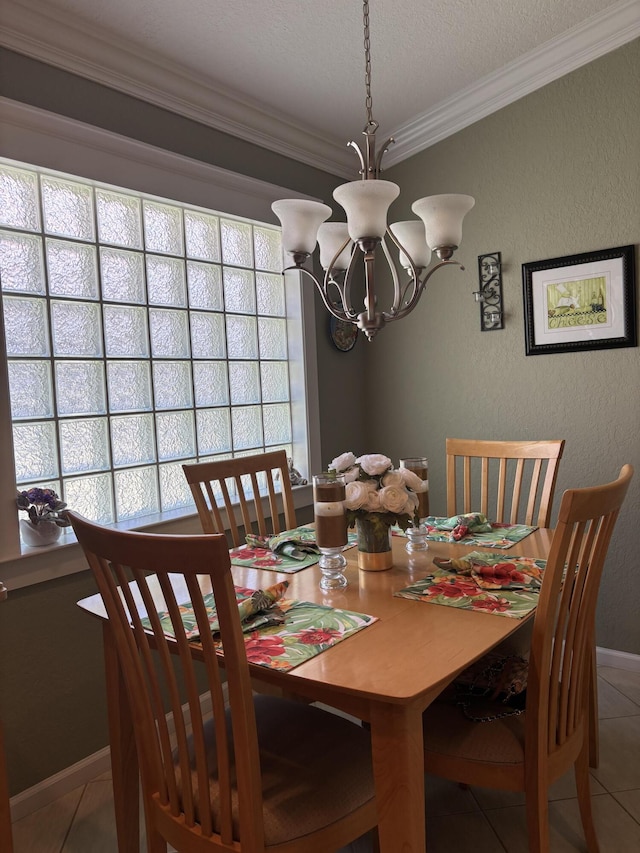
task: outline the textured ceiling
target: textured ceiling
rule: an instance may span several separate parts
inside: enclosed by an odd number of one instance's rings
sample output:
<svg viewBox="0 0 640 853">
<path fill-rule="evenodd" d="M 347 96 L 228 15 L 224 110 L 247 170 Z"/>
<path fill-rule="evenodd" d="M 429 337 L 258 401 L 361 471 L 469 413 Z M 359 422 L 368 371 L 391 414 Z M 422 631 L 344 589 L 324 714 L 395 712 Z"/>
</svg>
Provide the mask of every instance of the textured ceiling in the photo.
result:
<svg viewBox="0 0 640 853">
<path fill-rule="evenodd" d="M 280 126 L 285 152 L 309 161 L 322 148 L 320 165 L 327 166 L 334 146 L 341 162 L 346 141 L 359 135 L 365 122 L 362 5 L 360 0 L 98 0 L 3 0 L 1 43 L 160 103 L 165 92 L 168 105 L 194 115 L 235 133 L 234 122 L 245 127 L 244 137 L 277 148 Z M 485 113 L 640 34 L 640 0 L 610 3 L 605 0 L 370 0 L 373 113 L 381 127 L 379 136 L 406 131 L 413 141 L 405 156 L 434 141 L 433 122 L 448 126 L 442 117 L 460 104 L 449 132 L 480 116 L 480 104 L 489 103 Z M 505 81 L 510 76 L 516 91 L 505 95 Z"/>
</svg>

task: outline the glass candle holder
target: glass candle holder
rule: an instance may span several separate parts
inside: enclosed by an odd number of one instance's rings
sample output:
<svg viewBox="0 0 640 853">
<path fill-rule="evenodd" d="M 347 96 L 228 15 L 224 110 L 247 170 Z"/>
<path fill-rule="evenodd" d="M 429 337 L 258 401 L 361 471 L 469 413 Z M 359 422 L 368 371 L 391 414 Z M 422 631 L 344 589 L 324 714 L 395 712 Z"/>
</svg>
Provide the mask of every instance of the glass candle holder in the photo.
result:
<svg viewBox="0 0 640 853">
<path fill-rule="evenodd" d="M 424 491 L 416 493 L 418 500 L 418 514 L 420 521 L 419 525 L 411 525 L 407 530 L 408 541 L 405 548 L 410 553 L 428 550 L 428 544 L 426 539 L 428 531 L 422 520 L 429 516 L 428 468 L 428 461 L 426 457 L 413 457 L 400 460 L 400 467 L 411 471 L 427 484 Z"/>
<path fill-rule="evenodd" d="M 313 476 L 314 504 L 314 515 L 317 545 L 320 552 L 319 566 L 322 574 L 319 587 L 326 590 L 345 588 L 348 582 L 343 572 L 347 564 L 343 550 L 348 541 L 345 502 L 346 495 L 344 474 L 323 473 Z"/>
</svg>

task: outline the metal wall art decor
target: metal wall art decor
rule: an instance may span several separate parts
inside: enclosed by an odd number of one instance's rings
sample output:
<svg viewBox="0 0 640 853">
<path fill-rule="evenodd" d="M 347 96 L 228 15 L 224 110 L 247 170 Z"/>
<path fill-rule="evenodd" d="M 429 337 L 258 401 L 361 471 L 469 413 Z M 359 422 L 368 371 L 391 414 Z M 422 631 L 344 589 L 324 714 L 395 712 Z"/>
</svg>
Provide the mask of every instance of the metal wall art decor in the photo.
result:
<svg viewBox="0 0 640 853">
<path fill-rule="evenodd" d="M 504 328 L 504 321 L 502 287 L 501 252 L 494 252 L 478 256 L 479 290 L 474 292 L 474 296 L 480 307 L 480 323 L 481 331 L 499 330 Z"/>
<path fill-rule="evenodd" d="M 636 295 L 634 245 L 629 245 L 604 250 L 522 264 L 524 298 L 526 355 L 637 346 Z"/>
</svg>

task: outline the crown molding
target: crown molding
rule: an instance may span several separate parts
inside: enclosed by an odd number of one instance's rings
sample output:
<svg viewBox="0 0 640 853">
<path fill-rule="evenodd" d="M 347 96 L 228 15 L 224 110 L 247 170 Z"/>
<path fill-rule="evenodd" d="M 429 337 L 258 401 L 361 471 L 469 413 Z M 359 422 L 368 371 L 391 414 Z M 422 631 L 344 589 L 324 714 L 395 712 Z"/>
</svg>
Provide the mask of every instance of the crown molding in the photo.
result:
<svg viewBox="0 0 640 853">
<path fill-rule="evenodd" d="M 640 36 L 640 0 L 626 0 L 591 18 L 492 74 L 488 75 L 423 115 L 396 128 L 393 133 L 396 143 L 385 157 L 385 164 L 388 168 L 410 157 L 468 126 Z"/>
<path fill-rule="evenodd" d="M 258 102 L 230 90 L 215 86 L 176 63 L 168 63 L 157 55 L 106 37 L 102 31 L 78 21 L 75 17 L 31 8 L 28 3 L 4 0 L 0 33 L 0 45 L 130 95 L 272 151 L 340 177 L 353 178 L 353 158 L 345 146 L 333 139 L 310 132 L 286 114 L 267 110 Z M 640 36 L 640 0 L 623 0 L 562 35 L 474 84 L 421 116 L 398 127 L 391 133 L 398 141 L 386 156 L 387 168 L 400 162 L 526 95 Z"/>
<path fill-rule="evenodd" d="M 113 185 L 125 186 L 130 190 L 223 211 L 227 214 L 278 224 L 271 208 L 272 201 L 285 197 L 309 199 L 308 195 L 251 177 L 240 174 L 29 105 L 0 97 L 0 123 L 1 155 L 14 161 L 27 163 Z"/>
<path fill-rule="evenodd" d="M 4 0 L 0 31 L 0 45 L 4 47 L 140 99 L 231 135 L 337 176 L 353 177 L 353 162 L 345 144 L 343 152 L 335 140 L 309 131 L 285 113 L 272 110 L 232 90 L 213 85 L 203 77 L 194 74 L 177 63 L 172 63 L 154 53 L 106 36 L 99 28 L 88 25 L 67 14 L 33 9 L 27 3 Z"/>
</svg>

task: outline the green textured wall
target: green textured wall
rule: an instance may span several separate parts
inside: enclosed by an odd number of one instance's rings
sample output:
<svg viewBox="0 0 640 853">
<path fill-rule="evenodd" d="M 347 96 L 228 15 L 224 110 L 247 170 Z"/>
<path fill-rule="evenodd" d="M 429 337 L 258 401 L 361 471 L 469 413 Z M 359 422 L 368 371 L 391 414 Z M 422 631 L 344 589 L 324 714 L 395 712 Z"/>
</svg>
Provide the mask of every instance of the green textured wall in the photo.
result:
<svg viewBox="0 0 640 853">
<path fill-rule="evenodd" d="M 599 646 L 640 654 L 637 603 L 640 599 L 640 537 L 637 519 L 640 507 L 640 348 L 525 356 L 521 267 L 523 263 L 635 243 L 637 270 L 640 235 L 640 41 L 635 41 L 513 104 L 390 170 L 386 177 L 401 184 L 404 209 L 397 204 L 391 219 L 407 219 L 411 200 L 437 192 L 464 192 L 475 196 L 476 206 L 465 218 L 463 242 L 458 256 L 468 270 L 444 269 L 434 276 L 419 306 L 409 318 L 387 328 L 376 341 L 367 364 L 368 400 L 384 402 L 386 416 L 374 418 L 370 409 L 371 449 L 398 456 L 427 454 L 430 459 L 431 510 L 445 512 L 444 450 L 446 437 L 505 439 L 566 438 L 566 447 L 558 481 L 558 497 L 565 488 L 591 485 L 615 478 L 623 462 L 631 462 L 637 470 L 610 553 L 598 610 L 597 641 Z M 478 307 L 471 294 L 478 288 L 477 255 L 494 251 L 502 252 L 505 330 L 480 333 Z"/>
</svg>

